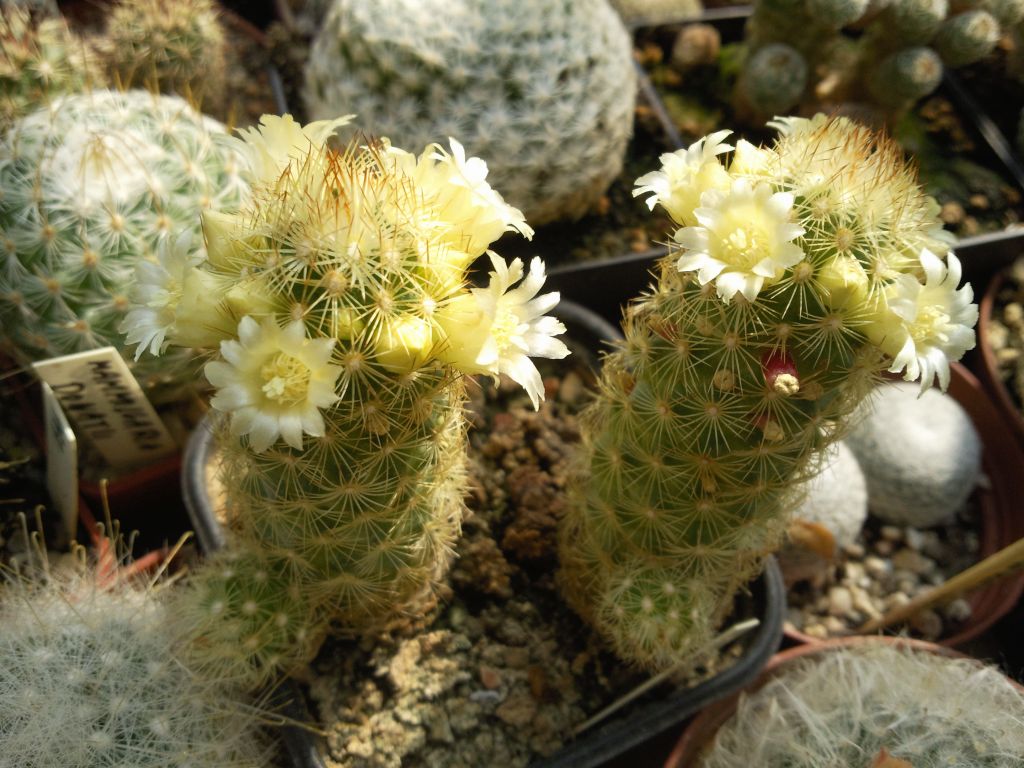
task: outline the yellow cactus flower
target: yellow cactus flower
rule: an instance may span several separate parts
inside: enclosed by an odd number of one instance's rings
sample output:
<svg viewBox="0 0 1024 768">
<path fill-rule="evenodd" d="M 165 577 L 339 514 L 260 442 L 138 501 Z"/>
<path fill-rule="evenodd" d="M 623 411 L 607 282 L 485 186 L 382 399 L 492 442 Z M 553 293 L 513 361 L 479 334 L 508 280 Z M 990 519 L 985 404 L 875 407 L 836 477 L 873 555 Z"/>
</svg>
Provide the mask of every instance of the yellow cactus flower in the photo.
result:
<svg viewBox="0 0 1024 768">
<path fill-rule="evenodd" d="M 335 339 L 307 339 L 303 322 L 295 320 L 282 329 L 271 317 L 260 323 L 247 315 L 238 325 L 238 341 L 228 340 L 221 343 L 221 360 L 210 362 L 204 367 L 207 378 L 217 391 L 210 404 L 213 408 L 231 415 L 230 431 L 236 435 L 247 435 L 250 447 L 257 452 L 263 452 L 281 437 L 292 448 L 302 450 L 304 434 L 322 437 L 325 427 L 321 411 L 339 400 L 333 388 L 343 368 L 329 363 L 335 343 Z"/>
<path fill-rule="evenodd" d="M 697 224 L 694 212 L 700 202 L 702 193 L 711 189 L 728 190 L 733 179 L 716 157 L 734 148 L 722 142 L 732 131 L 724 130 L 709 135 L 692 144 L 689 148 L 660 156 L 663 169 L 643 175 L 636 180 L 633 197 L 651 193 L 646 202 L 651 210 L 659 203 L 678 224 L 690 226 Z"/>
<path fill-rule="evenodd" d="M 950 375 L 949 360 L 956 360 L 975 346 L 974 324 L 978 321 L 978 307 L 973 303 L 973 289 L 969 283 L 958 289 L 962 273 L 960 262 L 952 252 L 947 255 L 947 263 L 925 248 L 921 250 L 920 263 L 925 275 L 924 285 L 912 275 L 903 274 L 889 288 L 886 298 L 874 320 L 867 328 L 869 338 L 894 360 L 888 371 L 895 373 L 904 372 L 904 379 L 911 382 L 920 378 L 922 391 L 930 387 L 936 377 L 942 390 L 948 387 Z"/>
<path fill-rule="evenodd" d="M 714 280 L 718 296 L 728 304 L 738 291 L 749 301 L 754 301 L 763 287 L 779 280 L 787 269 L 804 259 L 804 252 L 793 240 L 804 234 L 804 228 L 791 222 L 794 195 L 783 192 L 774 192 L 768 183 L 759 183 L 754 187 L 747 179 L 736 179 L 727 193 L 709 189 L 701 197 L 701 206 L 693 211 L 699 225 L 683 227 L 675 235 L 675 240 L 685 249 L 676 266 L 681 272 L 696 271 L 702 286 Z"/>
<path fill-rule="evenodd" d="M 281 116 L 264 114 L 261 118 L 259 126 L 238 130 L 240 138 L 228 137 L 223 140 L 232 144 L 246 160 L 248 168 L 242 173 L 250 183 L 272 185 L 289 164 L 297 160 L 308 161 L 310 147 L 321 147 L 338 128 L 347 124 L 353 119 L 354 115 L 347 115 L 331 120 L 323 120 L 301 125 L 289 114 Z"/>
<path fill-rule="evenodd" d="M 509 289 L 524 276 L 523 262 L 517 258 L 508 266 L 494 252 L 489 252 L 493 270 L 488 288 L 477 288 L 454 299 L 438 311 L 436 318 L 445 336 L 437 356 L 467 374 L 505 374 L 524 387 L 536 409 L 544 398 L 543 381 L 530 356 L 560 359 L 570 354 L 568 348 L 553 336 L 566 332 L 565 326 L 555 318 L 544 314 L 559 302 L 559 293 L 553 292 L 536 297 L 545 279 L 543 262 L 538 258 L 532 259 L 529 273 L 518 288 Z"/>
</svg>

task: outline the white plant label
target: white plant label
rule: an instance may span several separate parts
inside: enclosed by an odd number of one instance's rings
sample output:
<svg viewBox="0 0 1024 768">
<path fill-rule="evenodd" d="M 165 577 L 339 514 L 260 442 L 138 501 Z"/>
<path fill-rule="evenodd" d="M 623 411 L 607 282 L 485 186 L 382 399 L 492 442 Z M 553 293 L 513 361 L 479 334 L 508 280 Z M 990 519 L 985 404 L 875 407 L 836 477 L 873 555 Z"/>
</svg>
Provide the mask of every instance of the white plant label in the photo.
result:
<svg viewBox="0 0 1024 768">
<path fill-rule="evenodd" d="M 89 441 L 114 470 L 124 470 L 137 467 L 174 453 L 177 446 L 124 361 L 112 346 L 33 363 L 36 372 L 50 387 L 80 437 Z"/>
<path fill-rule="evenodd" d="M 46 460 L 46 480 L 50 498 L 62 521 L 66 537 L 62 543 L 73 540 L 77 534 L 78 496 L 77 439 L 51 387 L 47 383 L 41 382 L 44 417 Z"/>
</svg>

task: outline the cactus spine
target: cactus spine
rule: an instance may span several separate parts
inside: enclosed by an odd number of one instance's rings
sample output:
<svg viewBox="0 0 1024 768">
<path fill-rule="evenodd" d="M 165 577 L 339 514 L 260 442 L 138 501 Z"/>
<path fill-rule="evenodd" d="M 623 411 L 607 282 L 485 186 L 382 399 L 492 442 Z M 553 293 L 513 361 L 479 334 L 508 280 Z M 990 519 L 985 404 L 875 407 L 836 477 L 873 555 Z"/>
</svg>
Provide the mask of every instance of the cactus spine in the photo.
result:
<svg viewBox="0 0 1024 768">
<path fill-rule="evenodd" d="M 663 158 L 663 169 L 638 179 L 637 194 L 652 192 L 651 204 L 661 204 L 679 224 L 673 253 L 661 262 L 658 283 L 626 312 L 624 345 L 605 359 L 598 397 L 583 416 L 583 447 L 575 475 L 574 501 L 561 529 L 563 581 L 569 601 L 611 641 L 622 657 L 650 666 L 671 665 L 705 643 L 731 606 L 731 595 L 760 567 L 763 556 L 775 546 L 803 482 L 883 370 L 905 370 L 910 378 L 948 383 L 948 357 L 957 357 L 974 344 L 972 325 L 978 315 L 968 287 L 956 292 L 960 263 L 950 253 L 947 266 L 938 255 L 947 251 L 934 201 L 922 194 L 896 145 L 845 119 L 827 121 L 820 115 L 812 121 L 789 117 L 775 124 L 783 131 L 773 149 L 759 149 L 741 140 L 728 167 L 720 162 L 726 130 Z"/>
<path fill-rule="evenodd" d="M 325 141 L 347 118 L 300 127 L 290 118 L 267 117 L 236 142 L 247 160 L 255 198 L 238 212 L 203 217 L 209 257 L 203 262 L 183 262 L 185 291 L 172 307 L 137 306 L 129 320 L 155 330 L 142 344 L 155 351 L 179 340 L 183 325 L 221 328 L 220 355 L 206 366 L 206 375 L 217 390 L 211 406 L 224 415 L 216 432 L 223 460 L 220 472 L 233 528 L 230 549 L 195 574 L 179 608 L 200 626 L 194 646 L 200 664 L 256 683 L 309 659 L 332 620 L 349 633 L 370 632 L 418 611 L 445 569 L 463 512 L 465 444 L 463 373 L 507 373 L 525 385 L 535 402 L 543 395 L 542 382 L 527 354 L 562 357 L 568 350 L 551 336 L 564 330 L 554 318 L 541 316 L 558 301 L 555 294 L 534 298 L 544 279 L 541 261 L 535 260 L 522 286 L 505 292 L 524 275 L 521 261 L 506 265 L 494 254 L 491 286 L 470 291 L 464 286 L 465 268 L 507 229 L 531 235 L 523 217 L 485 183 L 486 166 L 453 141 L 451 154 L 434 145 L 417 158 L 384 142 L 330 151 Z M 143 275 L 143 296 L 175 270 Z M 226 285 L 224 291 L 202 291 L 210 283 Z M 237 329 L 220 321 L 234 316 Z"/>
<path fill-rule="evenodd" d="M 126 350 L 118 329 L 128 309 L 128 294 L 139 262 L 158 259 L 160 251 L 189 231 L 195 235 L 186 245 L 194 256 L 203 253 L 198 223 L 199 211 L 237 204 L 245 190 L 233 152 L 216 144 L 213 137 L 224 132 L 222 125 L 193 111 L 182 99 L 136 91 L 124 92 L 100 91 L 66 96 L 48 108 L 22 118 L 0 141 L 0 242 L 3 248 L 0 276 L 0 317 L 4 334 L 27 359 L 35 360 L 111 345 Z M 190 379 L 183 353 L 169 360 L 143 363 L 135 369 L 146 384 Z"/>
<path fill-rule="evenodd" d="M 388 136 L 401 146 L 421 146 L 455 137 L 473 154 L 488 158 L 493 182 L 535 225 L 562 218 L 578 218 L 594 205 L 620 170 L 632 125 L 636 89 L 629 35 L 606 0 L 553 3 L 543 0 L 421 0 L 382 0 L 370 3 L 335 0 L 314 42 L 306 71 L 304 97 L 309 116 L 319 120 L 352 110 L 371 133 Z"/>
</svg>

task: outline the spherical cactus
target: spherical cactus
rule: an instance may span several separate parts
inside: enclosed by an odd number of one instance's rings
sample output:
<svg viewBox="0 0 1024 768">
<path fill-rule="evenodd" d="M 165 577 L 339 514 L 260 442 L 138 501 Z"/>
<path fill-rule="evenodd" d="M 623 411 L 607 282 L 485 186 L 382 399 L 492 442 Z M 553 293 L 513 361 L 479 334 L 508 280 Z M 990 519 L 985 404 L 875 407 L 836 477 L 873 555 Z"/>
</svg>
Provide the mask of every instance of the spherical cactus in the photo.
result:
<svg viewBox="0 0 1024 768">
<path fill-rule="evenodd" d="M 210 404 L 222 417 L 216 430 L 231 536 L 229 550 L 195 573 L 177 609 L 199 626 L 194 649 L 201 665 L 257 684 L 310 658 L 331 622 L 350 634 L 371 632 L 420 609 L 445 569 L 462 519 L 465 472 L 464 373 L 505 374 L 522 383 L 536 404 L 543 395 L 542 379 L 527 355 L 563 357 L 569 350 L 552 336 L 565 328 L 545 312 L 557 303 L 557 293 L 535 297 L 544 280 L 543 264 L 536 258 L 525 277 L 521 260 L 506 264 L 494 253 L 490 286 L 469 290 L 465 271 L 506 229 L 532 235 L 520 212 L 506 204 L 486 182 L 486 166 L 453 140 L 450 153 L 434 144 L 417 157 L 383 142 L 368 144 L 360 137 L 336 152 L 326 142 L 348 118 L 299 126 L 290 118 L 266 117 L 236 141 L 253 187 L 253 200 L 236 212 L 204 215 L 207 259 L 195 262 L 183 257 L 163 273 L 140 273 L 141 294 L 162 290 L 172 278 L 185 287 L 162 314 L 145 305 L 133 309 L 129 319 L 152 330 L 149 349 L 157 351 L 196 324 L 219 331 L 205 345 L 220 351 L 204 370 L 217 391 Z M 231 286 L 220 292 L 204 288 L 209 284 Z"/>
<path fill-rule="evenodd" d="M 1024 715 L 1024 695 L 996 667 L 987 667 L 974 660 L 949 658 L 941 654 L 871 643 L 844 649 L 829 649 L 806 659 L 790 662 L 758 690 L 742 698 L 733 716 L 721 728 L 697 768 L 735 768 L 744 764 L 764 768 L 821 768 L 825 766 L 875 766 L 882 768 L 957 766 L 965 768 L 1012 768 L 1024 764 L 1024 731 L 1019 727 Z"/>
<path fill-rule="evenodd" d="M 122 86 L 152 89 L 185 97 L 195 104 L 217 104 L 224 94 L 226 57 L 225 37 L 214 0 L 120 0 L 111 12 L 101 44 L 107 64 Z"/>
<path fill-rule="evenodd" d="M 70 31 L 61 18 L 36 18 L 28 10 L 15 6 L 3 6 L 0 10 L 0 131 L 5 131 L 17 118 L 46 104 L 52 99 L 65 93 L 82 90 L 91 85 L 102 85 L 103 75 L 86 43 Z"/>
<path fill-rule="evenodd" d="M 812 120 L 786 118 L 773 123 L 783 132 L 771 150 L 739 142 L 728 165 L 718 158 L 729 150 L 724 130 L 663 158 L 663 168 L 638 179 L 635 194 L 648 194 L 678 222 L 672 253 L 660 263 L 657 284 L 626 312 L 624 345 L 605 358 L 598 396 L 581 417 L 582 447 L 573 475 L 572 500 L 560 530 L 563 587 L 570 602 L 628 659 L 654 668 L 674 664 L 709 642 L 717 624 L 730 611 L 733 593 L 760 568 L 764 554 L 777 545 L 801 486 L 883 370 L 904 371 L 907 378 L 948 385 L 949 362 L 972 346 L 977 309 L 959 283 L 959 261 L 947 250 L 936 203 L 917 187 L 915 174 L 894 142 L 846 119 L 829 120 L 821 115 Z"/>
<path fill-rule="evenodd" d="M 804 57 L 793 48 L 781 43 L 773 43 L 757 49 L 745 63 L 740 84 L 743 95 L 757 113 L 770 116 L 788 111 L 798 103 L 807 85 L 808 68 Z"/>
<path fill-rule="evenodd" d="M 329 118 L 352 111 L 369 133 L 388 136 L 401 146 L 422 146 L 456 137 L 472 153 L 486 158 L 494 185 L 535 224 L 587 213 L 619 172 L 632 125 L 636 86 L 629 35 L 607 0 L 581 0 L 571 3 L 552 3 L 545 0 L 443 0 L 356 2 L 337 0 L 314 41 L 306 71 L 305 102 L 311 118 Z"/>
<path fill-rule="evenodd" d="M 15 580 L 5 585 L 0 608 L 0 733 L 4 764 L 24 768 L 127 766 L 135 768 L 185 768 L 205 765 L 225 768 L 260 768 L 268 763 L 268 751 L 258 733 L 258 713 L 229 682 L 192 675 L 181 656 L 183 633 L 168 605 L 166 587 L 97 584 L 96 576 L 85 571 L 71 574 L 49 573 L 44 583 L 34 584 Z"/>
<path fill-rule="evenodd" d="M 1000 36 L 1000 26 L 992 15 L 982 9 L 958 14 L 945 20 L 939 29 L 932 45 L 947 66 L 958 67 L 973 63 L 983 58 L 993 51 Z"/>
<path fill-rule="evenodd" d="M 868 0 L 806 0 L 805 7 L 812 18 L 824 25 L 839 29 L 855 22 L 863 16 L 868 7 Z"/>
<path fill-rule="evenodd" d="M 839 441 L 828 448 L 820 471 L 809 480 L 803 490 L 804 496 L 791 514 L 794 519 L 822 525 L 831 533 L 837 546 L 841 548 L 853 544 L 862 529 L 868 513 L 868 493 L 866 480 L 855 455 L 844 441 Z"/>
<path fill-rule="evenodd" d="M 1009 30 L 1024 20 L 1024 0 L 980 0 L 970 3 L 968 7 L 988 11 L 996 20 L 1002 29 Z"/>
<path fill-rule="evenodd" d="M 3 249 L 0 276 L 0 317 L 3 333 L 26 359 L 35 360 L 111 345 L 131 356 L 119 330 L 128 308 L 128 292 L 134 282 L 136 265 L 145 260 L 156 260 L 160 250 L 192 232 L 192 240 L 181 244 L 197 257 L 203 252 L 198 213 L 237 204 L 245 190 L 233 151 L 218 144 L 214 137 L 225 134 L 222 125 L 197 113 L 180 99 L 141 92 L 96 91 L 62 98 L 50 107 L 22 118 L 0 141 L 0 245 Z M 140 365 L 135 372 L 147 383 L 190 378 L 183 353 L 173 359 Z"/>
<path fill-rule="evenodd" d="M 943 70 L 942 60 L 935 51 L 927 47 L 905 48 L 883 59 L 869 76 L 869 88 L 873 96 L 882 104 L 891 108 L 902 108 L 933 92 L 941 81 Z"/>
<path fill-rule="evenodd" d="M 873 515 L 887 522 L 918 527 L 930 527 L 950 518 L 960 508 L 977 485 L 981 470 L 981 441 L 969 416 L 952 397 L 935 391 L 920 392 L 918 387 L 902 383 L 881 387 L 847 437 L 848 444 L 858 458 L 868 483 L 869 502 Z"/>
<path fill-rule="evenodd" d="M 948 0 L 891 0 L 880 15 L 875 27 L 885 38 L 898 41 L 904 45 L 923 45 L 933 38 L 948 13 Z"/>
</svg>

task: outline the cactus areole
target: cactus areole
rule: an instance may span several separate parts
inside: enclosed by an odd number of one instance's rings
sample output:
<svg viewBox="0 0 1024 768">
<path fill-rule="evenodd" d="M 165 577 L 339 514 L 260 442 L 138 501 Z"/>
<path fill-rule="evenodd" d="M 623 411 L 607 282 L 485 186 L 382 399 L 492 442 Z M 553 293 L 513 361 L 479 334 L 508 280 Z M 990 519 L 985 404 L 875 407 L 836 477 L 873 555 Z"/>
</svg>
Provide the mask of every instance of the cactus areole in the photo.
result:
<svg viewBox="0 0 1024 768">
<path fill-rule="evenodd" d="M 822 450 L 842 433 L 847 418 L 886 370 L 946 387 L 951 361 L 973 346 L 977 312 L 969 285 L 959 289 L 960 266 L 937 217 L 938 205 L 918 189 L 914 173 L 892 142 L 843 118 L 831 120 L 786 118 L 774 122 L 781 134 L 772 148 L 724 144 L 728 131 L 711 134 L 687 149 L 662 156 L 663 168 L 638 179 L 635 194 L 649 194 L 650 206 L 661 205 L 679 225 L 654 287 L 626 311 L 624 345 L 606 359 L 597 398 L 583 417 L 583 450 L 576 467 L 573 502 L 560 530 L 564 588 L 571 603 L 598 627 L 623 657 L 653 668 L 674 663 L 704 644 L 732 606 L 732 594 L 757 572 L 766 553 L 776 546 L 804 481 L 815 473 Z"/>
</svg>

